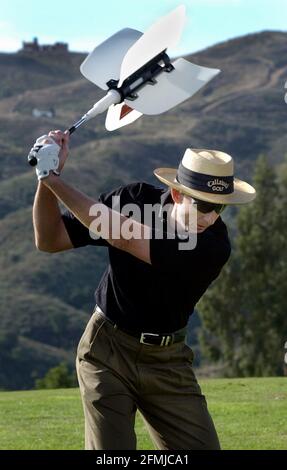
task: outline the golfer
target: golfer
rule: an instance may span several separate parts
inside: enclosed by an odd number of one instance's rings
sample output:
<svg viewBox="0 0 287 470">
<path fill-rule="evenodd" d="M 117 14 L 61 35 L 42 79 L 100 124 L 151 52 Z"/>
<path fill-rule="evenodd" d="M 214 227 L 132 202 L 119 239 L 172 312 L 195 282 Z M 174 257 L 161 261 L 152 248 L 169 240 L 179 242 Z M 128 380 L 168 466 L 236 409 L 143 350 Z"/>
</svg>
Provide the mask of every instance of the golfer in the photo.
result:
<svg viewBox="0 0 287 470">
<path fill-rule="evenodd" d="M 250 203 L 255 197 L 255 189 L 245 182 L 234 178 L 233 158 L 227 154 L 215 150 L 187 149 L 177 169 L 163 168 L 155 170 L 154 175 L 166 185 L 165 189 L 141 182 L 124 186 L 99 196 L 97 200 L 92 199 L 65 182 L 61 176 L 68 154 L 69 132 L 52 131 L 32 149 L 38 156 L 37 172 L 39 183 L 34 203 L 33 218 L 36 246 L 42 251 L 53 253 L 90 245 L 107 247 L 109 256 L 109 263 L 95 293 L 95 308 L 78 346 L 77 357 L 77 370 L 85 417 L 85 448 L 97 450 L 136 450 L 135 417 L 138 409 L 144 419 L 156 448 L 164 450 L 203 450 L 220 448 L 218 437 L 206 403 L 193 371 L 193 352 L 185 342 L 187 322 L 197 303 L 211 283 L 216 279 L 230 255 L 231 248 L 226 226 L 219 215 L 226 205 Z M 147 207 L 156 207 L 155 220 L 164 225 L 163 236 L 158 238 L 159 228 L 147 224 L 143 216 Z M 130 204 L 139 208 L 140 220 L 121 213 Z M 134 237 L 122 236 L 127 223 L 141 236 Z M 178 226 L 174 236 L 167 236 L 170 227 Z M 58 200 L 66 206 L 67 211 L 61 215 Z M 185 247 L 184 235 L 192 235 Z M 118 224 L 110 224 L 115 214 Z M 190 220 L 196 211 L 196 224 Z"/>
</svg>

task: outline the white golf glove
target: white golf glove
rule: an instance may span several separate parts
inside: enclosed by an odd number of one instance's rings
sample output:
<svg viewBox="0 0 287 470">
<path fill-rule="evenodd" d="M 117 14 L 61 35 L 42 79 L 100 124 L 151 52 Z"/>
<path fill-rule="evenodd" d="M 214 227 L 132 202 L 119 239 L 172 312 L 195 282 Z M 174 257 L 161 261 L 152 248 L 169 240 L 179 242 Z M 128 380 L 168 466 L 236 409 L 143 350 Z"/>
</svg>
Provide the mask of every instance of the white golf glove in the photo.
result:
<svg viewBox="0 0 287 470">
<path fill-rule="evenodd" d="M 61 149 L 59 145 L 51 137 L 44 135 L 37 139 L 34 145 L 29 154 L 28 159 L 30 161 L 35 159 L 35 164 L 32 165 L 36 167 L 36 172 L 38 180 L 41 180 L 49 176 L 51 170 L 54 174 L 58 175 L 61 174 L 57 171 L 59 164 L 59 153 Z M 46 142 L 44 145 L 44 140 Z"/>
</svg>

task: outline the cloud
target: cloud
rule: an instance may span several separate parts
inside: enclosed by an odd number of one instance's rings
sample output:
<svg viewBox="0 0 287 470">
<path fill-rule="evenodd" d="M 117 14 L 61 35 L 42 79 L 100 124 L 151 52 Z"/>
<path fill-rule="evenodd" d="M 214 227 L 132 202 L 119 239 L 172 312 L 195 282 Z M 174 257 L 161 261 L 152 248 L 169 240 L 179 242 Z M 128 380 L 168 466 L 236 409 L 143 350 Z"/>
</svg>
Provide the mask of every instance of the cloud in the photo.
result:
<svg viewBox="0 0 287 470">
<path fill-rule="evenodd" d="M 43 34 L 37 36 L 40 44 L 53 44 L 56 42 L 67 42 L 69 45 L 69 50 L 79 52 L 89 52 L 106 39 L 108 35 L 98 36 L 95 35 L 91 36 L 68 37 L 60 38 L 59 36 Z M 13 24 L 5 21 L 0 21 L 0 52 L 15 52 L 22 48 L 22 41 L 30 42 L 37 34 L 29 32 L 30 33 L 18 32 Z"/>
<path fill-rule="evenodd" d="M 201 5 L 199 6 L 206 5 L 222 5 L 226 6 L 231 5 L 237 5 L 241 4 L 245 1 L 246 3 L 246 0 L 192 0 L 189 2 L 187 2 L 185 3 L 189 5 L 187 6 L 197 5 Z"/>
<path fill-rule="evenodd" d="M 71 38 L 69 42 L 69 49 L 70 51 L 81 52 L 90 52 L 97 46 L 107 39 L 108 35 L 104 36 L 92 36 L 82 37 L 84 36 L 79 37 Z"/>
<path fill-rule="evenodd" d="M 11 23 L 3 21 L 0 21 L 0 51 L 5 52 L 13 52 L 20 49 L 22 44 L 22 39 L 19 34 Z"/>
<path fill-rule="evenodd" d="M 185 7 L 201 6 L 210 5 L 210 6 L 214 5 L 214 6 L 218 5 L 229 6 L 243 4 L 245 1 L 246 5 L 249 0 L 182 0 L 181 2 L 177 0 L 168 0 L 167 3 L 168 4 L 174 7 L 175 7 L 180 3 L 181 3 L 187 6 Z"/>
</svg>

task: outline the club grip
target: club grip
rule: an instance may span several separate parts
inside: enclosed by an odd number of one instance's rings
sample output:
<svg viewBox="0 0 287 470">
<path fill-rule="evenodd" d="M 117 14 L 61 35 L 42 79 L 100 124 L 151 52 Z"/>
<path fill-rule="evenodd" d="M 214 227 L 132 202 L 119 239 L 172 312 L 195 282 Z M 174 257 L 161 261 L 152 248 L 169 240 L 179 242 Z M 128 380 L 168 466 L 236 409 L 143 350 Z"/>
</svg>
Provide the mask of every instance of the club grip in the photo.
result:
<svg viewBox="0 0 287 470">
<path fill-rule="evenodd" d="M 30 166 L 35 167 L 37 165 L 38 161 L 36 157 L 32 156 L 28 156 L 28 162 Z"/>
<path fill-rule="evenodd" d="M 71 135 L 76 131 L 76 127 L 74 126 L 72 126 L 72 127 L 68 129 L 70 135 Z"/>
</svg>

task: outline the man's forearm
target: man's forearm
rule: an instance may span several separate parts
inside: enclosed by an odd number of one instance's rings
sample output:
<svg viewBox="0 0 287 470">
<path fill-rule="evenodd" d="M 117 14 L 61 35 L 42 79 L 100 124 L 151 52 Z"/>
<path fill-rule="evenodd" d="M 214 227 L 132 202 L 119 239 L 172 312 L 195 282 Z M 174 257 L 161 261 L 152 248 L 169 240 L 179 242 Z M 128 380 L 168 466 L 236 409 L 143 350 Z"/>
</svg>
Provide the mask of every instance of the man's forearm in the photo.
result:
<svg viewBox="0 0 287 470">
<path fill-rule="evenodd" d="M 67 208 L 73 213 L 76 218 L 94 234 L 105 239 L 109 244 L 118 249 L 125 251 L 147 263 L 151 263 L 149 243 L 151 232 L 150 228 L 132 219 L 131 220 L 116 211 L 109 208 L 105 205 L 94 200 L 70 186 L 60 178 L 54 175 L 51 175 L 43 182 Z M 136 238 L 130 236 L 130 225 L 132 225 L 134 230 L 137 234 Z"/>
<path fill-rule="evenodd" d="M 49 177 L 43 180 L 43 184 L 45 185 L 47 190 L 51 191 L 55 195 L 58 200 L 62 202 L 77 219 L 86 227 L 90 229 L 91 225 L 95 220 L 95 215 L 90 215 L 91 209 L 96 203 L 99 209 L 103 208 L 102 213 L 105 217 L 99 229 L 95 235 L 106 239 L 111 245 L 116 245 L 121 249 L 121 224 L 128 219 L 117 214 L 119 222 L 116 227 L 112 227 L 112 219 L 114 211 L 108 208 L 104 205 L 87 196 L 78 190 L 74 188 L 58 177 L 51 174 Z"/>
<path fill-rule="evenodd" d="M 129 219 L 118 212 L 107 207 L 107 206 L 92 199 L 69 185 L 60 178 L 54 175 L 48 177 L 42 181 L 53 193 L 74 215 L 79 221 L 91 231 L 91 233 L 103 238 L 112 246 L 127 252 L 145 262 L 150 263 L 150 252 L 149 243 L 151 232 L 150 228 L 132 219 Z M 132 230 L 137 232 L 137 238 L 130 238 L 130 225 L 134 226 Z"/>
<path fill-rule="evenodd" d="M 61 222 L 61 213 L 59 208 L 58 201 L 54 194 L 41 182 L 39 182 L 33 205 L 33 222 L 35 238 L 35 243 L 39 248 L 50 245 L 53 241 L 58 227 Z"/>
<path fill-rule="evenodd" d="M 93 217 L 89 216 L 90 208 L 97 202 L 90 198 L 78 190 L 74 188 L 57 176 L 51 175 L 50 174 L 49 178 L 44 179 L 43 183 L 46 189 L 50 192 L 69 209 L 80 222 L 88 228 L 93 220 Z"/>
</svg>

